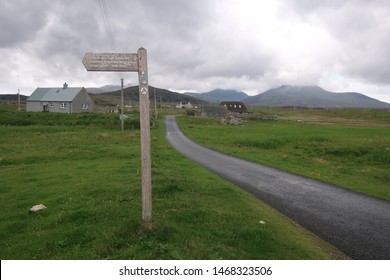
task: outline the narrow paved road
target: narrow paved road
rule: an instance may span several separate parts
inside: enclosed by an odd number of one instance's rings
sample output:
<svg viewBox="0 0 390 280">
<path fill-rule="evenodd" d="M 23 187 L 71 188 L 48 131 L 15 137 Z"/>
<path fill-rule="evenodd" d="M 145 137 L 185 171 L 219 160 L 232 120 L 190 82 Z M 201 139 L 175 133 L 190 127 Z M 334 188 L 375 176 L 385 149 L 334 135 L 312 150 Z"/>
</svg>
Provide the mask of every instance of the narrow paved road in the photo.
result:
<svg viewBox="0 0 390 280">
<path fill-rule="evenodd" d="M 178 152 L 252 194 L 314 233 L 335 246 L 354 259 L 390 259 L 390 203 L 386 201 L 367 196 L 317 181 L 295 175 L 216 152 L 199 145 L 190 140 L 180 131 L 174 116 L 168 116 L 165 120 L 165 131 L 167 140 Z"/>
</svg>

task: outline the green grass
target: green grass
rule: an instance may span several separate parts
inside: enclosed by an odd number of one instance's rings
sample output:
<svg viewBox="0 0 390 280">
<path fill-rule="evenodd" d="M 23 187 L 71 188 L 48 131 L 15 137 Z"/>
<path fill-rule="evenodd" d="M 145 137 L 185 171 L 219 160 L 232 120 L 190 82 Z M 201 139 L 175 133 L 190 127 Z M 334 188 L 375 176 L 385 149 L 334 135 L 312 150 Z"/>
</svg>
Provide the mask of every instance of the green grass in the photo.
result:
<svg viewBox="0 0 390 280">
<path fill-rule="evenodd" d="M 139 130 L 128 130 L 123 134 L 103 122 L 98 125 L 85 123 L 80 126 L 69 123 L 67 118 L 81 118 L 84 116 L 53 115 L 59 122 L 47 126 L 38 121 L 36 125 L 1 125 L 0 131 L 0 259 L 323 259 L 346 258 L 342 253 L 253 197 L 186 159 L 171 148 L 165 139 L 161 119 L 152 131 L 153 202 L 153 224 L 144 224 L 141 219 L 140 155 Z M 30 207 L 40 203 L 47 205 L 47 209 L 34 214 L 28 212 Z M 40 113 L 33 117 L 48 118 L 51 114 Z M 19 119 L 26 118 L 26 113 L 14 114 Z M 0 112 L 0 118 L 5 114 L 9 112 Z"/>
<path fill-rule="evenodd" d="M 299 120 L 314 123 L 338 123 L 360 125 L 366 126 L 369 125 L 376 125 L 389 126 L 390 122 L 390 110 L 382 109 L 358 109 L 354 108 L 332 109 L 307 109 L 303 108 L 296 110 L 292 108 L 271 108 L 255 109 L 254 112 L 260 112 L 266 114 L 277 114 L 281 119 L 288 120 Z"/>
<path fill-rule="evenodd" d="M 292 111 L 279 109 L 281 120 L 275 121 L 250 120 L 241 126 L 224 126 L 220 124 L 218 119 L 208 119 L 184 117 L 178 119 L 180 126 L 188 136 L 201 144 L 222 152 L 291 172 L 385 199 L 390 201 L 390 112 L 385 110 L 362 110 L 359 115 L 357 110 L 310 110 Z"/>
<path fill-rule="evenodd" d="M 98 126 L 110 129 L 115 129 L 119 126 L 120 128 L 120 120 L 118 114 L 100 114 L 94 113 L 74 114 L 70 114 L 64 117 L 63 113 L 52 113 L 22 112 L 18 112 L 11 107 L 3 105 L 0 105 L 0 112 L 1 116 L 0 121 L 0 125 L 7 126 L 28 126 L 33 125 L 56 126 Z M 125 121 L 125 127 L 139 129 L 139 113 L 130 113 L 130 118 Z"/>
</svg>

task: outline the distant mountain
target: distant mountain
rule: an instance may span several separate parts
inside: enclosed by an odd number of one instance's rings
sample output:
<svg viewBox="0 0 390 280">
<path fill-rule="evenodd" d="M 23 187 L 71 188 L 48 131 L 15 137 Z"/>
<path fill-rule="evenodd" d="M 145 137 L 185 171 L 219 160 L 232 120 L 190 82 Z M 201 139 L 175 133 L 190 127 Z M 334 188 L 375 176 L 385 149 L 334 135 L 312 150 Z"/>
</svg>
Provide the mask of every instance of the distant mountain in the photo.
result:
<svg viewBox="0 0 390 280">
<path fill-rule="evenodd" d="M 224 101 L 241 101 L 249 97 L 246 93 L 240 91 L 232 90 L 215 89 L 211 91 L 203 93 L 195 93 L 187 92 L 183 94 L 208 102 L 217 103 Z"/>
<path fill-rule="evenodd" d="M 101 87 L 95 88 L 86 88 L 87 92 L 91 93 L 92 94 L 99 94 L 109 92 L 113 92 L 121 89 L 121 85 L 113 84 L 109 85 L 105 85 Z M 131 85 L 130 83 L 125 85 L 124 84 L 124 88 L 130 87 Z"/>
<path fill-rule="evenodd" d="M 149 85 L 149 95 L 150 99 L 154 99 L 154 94 L 156 94 L 157 103 L 161 102 L 165 103 L 169 103 L 190 102 L 193 104 L 204 104 L 205 102 L 201 100 L 182 94 L 164 89 L 156 88 Z M 91 96 L 95 103 L 98 105 L 115 106 L 120 103 L 121 95 L 121 90 L 116 90 L 116 91 L 97 94 L 92 94 Z M 139 86 L 132 86 L 130 87 L 124 88 L 124 103 L 127 104 L 130 102 L 133 103 L 138 103 L 139 99 Z"/>
<path fill-rule="evenodd" d="M 333 92 L 327 91 L 318 86 L 282 86 L 277 88 L 268 90 L 260 94 L 246 98 L 244 101 L 247 105 L 260 106 L 270 106 L 281 107 L 288 106 L 307 107 L 330 108 L 334 108 L 338 107 L 343 108 L 390 108 L 390 104 L 369 97 L 360 93 L 354 92 L 335 93 Z"/>
</svg>

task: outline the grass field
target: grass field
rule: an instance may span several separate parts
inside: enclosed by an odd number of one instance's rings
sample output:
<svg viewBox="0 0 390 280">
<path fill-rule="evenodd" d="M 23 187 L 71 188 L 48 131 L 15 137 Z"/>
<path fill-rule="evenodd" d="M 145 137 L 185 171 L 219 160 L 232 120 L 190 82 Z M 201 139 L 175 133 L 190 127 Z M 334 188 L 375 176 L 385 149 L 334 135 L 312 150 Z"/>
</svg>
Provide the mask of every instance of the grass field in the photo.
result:
<svg viewBox="0 0 390 280">
<path fill-rule="evenodd" d="M 178 121 L 185 134 L 199 143 L 225 153 L 312 178 L 385 199 L 390 201 L 390 110 L 368 110 L 346 109 L 322 110 L 300 110 L 274 109 L 268 113 L 277 114 L 281 119 L 277 121 L 255 120 L 249 120 L 240 126 L 227 126 L 221 125 L 219 119 L 180 117 Z"/>
<path fill-rule="evenodd" d="M 153 224 L 144 224 L 141 220 L 141 195 L 140 178 L 139 131 L 127 129 L 124 134 L 120 134 L 116 116 L 91 114 L 83 115 L 70 115 L 14 112 L 8 108 L 0 111 L 0 255 L 1 259 L 336 259 L 346 257 L 336 249 L 246 193 L 186 159 L 173 150 L 166 141 L 161 120 L 152 132 L 153 200 Z M 33 214 L 28 212 L 32 206 L 41 203 L 47 206 L 46 210 Z M 6 120 L 11 115 L 12 119 L 8 124 Z"/>
</svg>

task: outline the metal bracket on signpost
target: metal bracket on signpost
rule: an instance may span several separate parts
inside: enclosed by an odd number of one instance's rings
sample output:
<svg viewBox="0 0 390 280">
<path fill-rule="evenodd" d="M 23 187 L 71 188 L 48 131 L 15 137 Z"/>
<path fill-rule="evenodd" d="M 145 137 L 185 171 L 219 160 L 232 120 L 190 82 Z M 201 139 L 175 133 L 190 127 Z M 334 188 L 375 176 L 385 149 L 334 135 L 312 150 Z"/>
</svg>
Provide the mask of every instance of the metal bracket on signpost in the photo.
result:
<svg viewBox="0 0 390 280">
<path fill-rule="evenodd" d="M 151 178 L 151 155 L 150 132 L 150 112 L 148 80 L 147 57 L 147 52 L 145 48 L 141 48 L 135 53 L 86 53 L 82 61 L 87 71 L 109 71 L 132 72 L 138 72 L 139 84 L 140 119 L 141 133 L 141 156 L 142 178 L 142 217 L 144 221 L 150 222 L 152 219 L 152 201 Z"/>
</svg>

